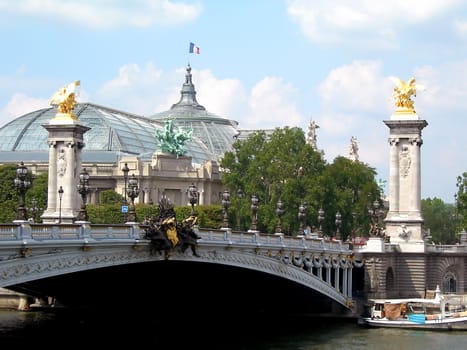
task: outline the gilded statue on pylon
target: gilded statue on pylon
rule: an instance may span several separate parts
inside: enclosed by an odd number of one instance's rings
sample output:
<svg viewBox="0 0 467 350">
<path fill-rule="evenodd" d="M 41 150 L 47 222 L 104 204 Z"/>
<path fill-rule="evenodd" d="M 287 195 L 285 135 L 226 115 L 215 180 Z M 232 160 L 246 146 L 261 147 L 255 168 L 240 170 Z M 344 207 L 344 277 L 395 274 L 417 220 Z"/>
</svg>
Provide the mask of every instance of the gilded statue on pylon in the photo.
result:
<svg viewBox="0 0 467 350">
<path fill-rule="evenodd" d="M 50 105 L 58 105 L 58 112 L 60 116 L 64 116 L 71 117 L 73 120 L 78 118 L 73 114 L 73 110 L 75 106 L 76 102 L 76 87 L 80 85 L 80 81 L 78 80 L 68 85 L 63 87 L 53 95 L 50 101 Z"/>
<path fill-rule="evenodd" d="M 412 77 L 406 82 L 396 77 L 389 77 L 395 84 L 393 96 L 395 100 L 396 111 L 403 112 L 415 112 L 414 107 L 414 102 L 411 96 L 416 97 L 417 89 L 422 90 L 426 89 L 421 85 L 415 83 L 416 79 Z"/>
</svg>

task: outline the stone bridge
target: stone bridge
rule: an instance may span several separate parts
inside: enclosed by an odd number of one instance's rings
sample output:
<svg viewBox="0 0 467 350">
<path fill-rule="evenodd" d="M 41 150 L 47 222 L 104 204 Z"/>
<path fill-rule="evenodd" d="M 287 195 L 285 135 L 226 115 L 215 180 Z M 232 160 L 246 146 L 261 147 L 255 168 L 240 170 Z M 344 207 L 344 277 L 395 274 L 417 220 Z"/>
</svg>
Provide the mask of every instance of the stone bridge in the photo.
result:
<svg viewBox="0 0 467 350">
<path fill-rule="evenodd" d="M 156 283 L 158 287 L 149 293 L 165 291 L 167 286 L 176 285 L 178 289 L 186 291 L 191 288 L 196 292 L 202 285 L 214 289 L 216 284 L 225 284 L 222 294 L 234 289 L 236 294 L 230 294 L 228 298 L 235 299 L 251 294 L 250 299 L 259 300 L 266 296 L 269 303 L 286 296 L 289 301 L 301 298 L 298 304 L 306 305 L 319 300 L 331 303 L 348 311 L 352 306 L 352 269 L 358 265 L 349 246 L 340 241 L 329 241 L 318 238 L 313 239 L 256 233 L 196 228 L 197 234 L 202 237 L 197 244 L 197 257 L 189 249 L 184 252 L 178 249 L 162 252 L 153 251 L 150 240 L 145 239 L 144 227 L 138 224 L 132 225 L 61 224 L 55 225 L 22 223 L 0 225 L 0 287 L 39 297 L 53 297 L 71 304 L 82 301 L 88 303 L 100 299 L 102 305 L 111 293 L 122 299 L 140 287 L 139 295 L 148 287 L 140 281 Z M 214 297 L 216 301 L 223 300 L 221 295 L 204 290 L 198 293 L 202 299 Z M 204 276 L 207 266 L 211 267 L 209 277 Z M 174 294 L 167 292 L 165 298 L 172 298 Z M 98 292 L 102 287 L 109 287 L 103 292 Z M 179 270 L 170 270 L 175 266 L 180 266 Z M 183 293 L 176 297 L 184 298 Z"/>
</svg>

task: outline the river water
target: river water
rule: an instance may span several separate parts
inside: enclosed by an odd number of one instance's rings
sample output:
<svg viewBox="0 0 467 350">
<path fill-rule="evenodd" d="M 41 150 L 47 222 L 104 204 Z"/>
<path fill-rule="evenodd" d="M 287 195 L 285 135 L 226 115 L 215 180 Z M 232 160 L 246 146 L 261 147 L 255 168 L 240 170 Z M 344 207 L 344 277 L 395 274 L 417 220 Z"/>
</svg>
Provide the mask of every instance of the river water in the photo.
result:
<svg viewBox="0 0 467 350">
<path fill-rule="evenodd" d="M 26 311 L 12 311 L 0 310 L 0 345 L 18 348 L 72 348 L 105 346 L 106 350 L 130 344 L 132 349 L 175 349 L 262 350 L 290 350 L 333 349 L 412 350 L 445 349 L 454 350 L 467 348 L 467 332 L 438 332 L 414 330 L 372 329 L 360 328 L 354 319 L 330 319 L 286 318 L 270 316 L 266 318 L 253 319 L 247 315 L 238 320 L 231 319 L 226 315 L 206 321 L 202 315 L 190 315 L 190 309 L 178 315 L 158 315 L 141 312 L 136 315 L 120 314 L 116 312 L 105 314 L 94 312 L 79 312 L 67 310 Z"/>
</svg>

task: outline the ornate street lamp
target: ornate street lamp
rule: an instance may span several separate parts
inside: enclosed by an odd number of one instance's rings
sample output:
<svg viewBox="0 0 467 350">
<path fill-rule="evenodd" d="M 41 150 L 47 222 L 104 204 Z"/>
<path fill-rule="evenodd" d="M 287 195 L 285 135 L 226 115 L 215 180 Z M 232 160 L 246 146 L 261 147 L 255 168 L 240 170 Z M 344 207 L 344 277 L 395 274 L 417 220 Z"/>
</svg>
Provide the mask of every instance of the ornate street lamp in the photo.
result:
<svg viewBox="0 0 467 350">
<path fill-rule="evenodd" d="M 323 223 L 325 217 L 324 216 L 324 211 L 321 207 L 318 211 L 318 215 L 319 231 L 319 236 L 322 237 L 323 235 L 322 223 Z"/>
<path fill-rule="evenodd" d="M 223 216 L 223 228 L 228 228 L 229 226 L 228 209 L 230 205 L 230 194 L 229 190 L 224 190 L 222 194 L 222 198 Z"/>
<path fill-rule="evenodd" d="M 340 228 L 342 222 L 341 220 L 341 216 L 340 212 L 337 212 L 335 215 L 336 233 L 336 239 L 340 240 L 341 239 Z"/>
<path fill-rule="evenodd" d="M 251 206 L 250 208 L 252 212 L 252 221 L 250 231 L 257 231 L 257 215 L 259 199 L 258 198 L 256 195 L 252 195 L 251 200 Z"/>
<path fill-rule="evenodd" d="M 78 215 L 78 220 L 81 221 L 87 221 L 89 220 L 86 207 L 87 200 L 87 196 L 90 190 L 89 185 L 89 179 L 90 177 L 86 170 L 86 168 L 83 168 L 83 169 L 79 176 L 79 182 L 77 186 L 78 193 L 81 195 L 82 201 L 81 207 L 79 212 Z"/>
<path fill-rule="evenodd" d="M 303 235 L 304 234 L 304 230 L 306 214 L 306 207 L 302 202 L 299 207 L 298 215 L 299 223 L 299 235 Z"/>
<path fill-rule="evenodd" d="M 135 198 L 139 195 L 138 180 L 135 176 L 134 174 L 129 178 L 128 183 L 127 195 L 131 198 L 131 203 L 130 208 L 128 214 L 128 221 L 131 222 L 137 222 L 137 218 L 135 208 L 134 202 Z"/>
<path fill-rule="evenodd" d="M 123 173 L 124 179 L 124 204 L 123 204 L 126 208 L 122 210 L 124 215 L 124 222 L 128 221 L 127 220 L 127 214 L 126 214 L 128 209 L 127 206 L 127 185 L 129 169 L 127 163 L 124 163 L 124 167 L 121 169 Z"/>
<path fill-rule="evenodd" d="M 282 199 L 279 199 L 276 206 L 276 213 L 278 217 L 278 222 L 276 226 L 276 233 L 282 233 L 282 223 L 281 219 L 283 214 L 284 214 L 283 203 L 281 200 Z"/>
<path fill-rule="evenodd" d="M 14 185 L 16 189 L 19 194 L 19 205 L 17 210 L 16 219 L 23 221 L 27 220 L 27 211 L 25 205 L 25 196 L 27 189 L 31 186 L 31 182 L 27 179 L 27 175 L 28 171 L 26 167 L 22 161 L 17 167 L 16 172 L 16 176 L 14 180 Z"/>
<path fill-rule="evenodd" d="M 241 221 L 240 219 L 241 213 L 240 214 L 241 209 L 241 202 L 244 196 L 244 192 L 243 192 L 242 188 L 238 188 L 237 193 L 237 230 L 240 230 L 241 228 Z"/>
<path fill-rule="evenodd" d="M 195 214 L 194 207 L 198 202 L 198 193 L 197 188 L 193 183 L 188 187 L 187 191 L 189 202 L 191 206 L 191 215 L 193 215 Z"/>
<path fill-rule="evenodd" d="M 58 191 L 59 199 L 59 224 L 61 223 L 61 219 L 62 203 L 62 199 L 64 191 L 62 187 L 63 186 L 60 186 Z"/>
</svg>

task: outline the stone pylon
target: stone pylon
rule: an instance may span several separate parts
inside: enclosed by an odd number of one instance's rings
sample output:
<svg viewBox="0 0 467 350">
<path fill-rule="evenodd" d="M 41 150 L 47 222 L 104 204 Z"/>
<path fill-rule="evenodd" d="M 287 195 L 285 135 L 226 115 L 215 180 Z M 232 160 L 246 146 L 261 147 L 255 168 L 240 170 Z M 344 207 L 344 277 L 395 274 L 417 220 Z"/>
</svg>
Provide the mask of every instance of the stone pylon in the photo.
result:
<svg viewBox="0 0 467 350">
<path fill-rule="evenodd" d="M 421 212 L 421 173 L 420 150 L 422 143 L 422 129 L 428 125 L 426 121 L 420 119 L 413 109 L 396 110 L 390 119 L 383 122 L 390 128 L 389 144 L 390 148 L 389 185 L 389 210 L 385 219 L 386 229 L 386 236 L 390 236 L 390 242 L 399 245 L 401 251 L 408 252 L 421 252 L 425 250 L 423 227 L 424 221 Z"/>
<path fill-rule="evenodd" d="M 79 182 L 79 175 L 81 171 L 82 155 L 82 150 L 84 147 L 83 134 L 91 128 L 82 125 L 76 115 L 72 114 L 75 103 L 74 98 L 74 88 L 78 83 L 61 89 L 53 98 L 53 102 L 58 102 L 59 111 L 53 119 L 47 124 L 42 125 L 49 133 L 48 139 L 49 151 L 48 198 L 47 203 L 47 208 L 41 217 L 44 223 L 72 223 L 76 220 L 81 204 L 81 197 L 76 189 Z"/>
</svg>

